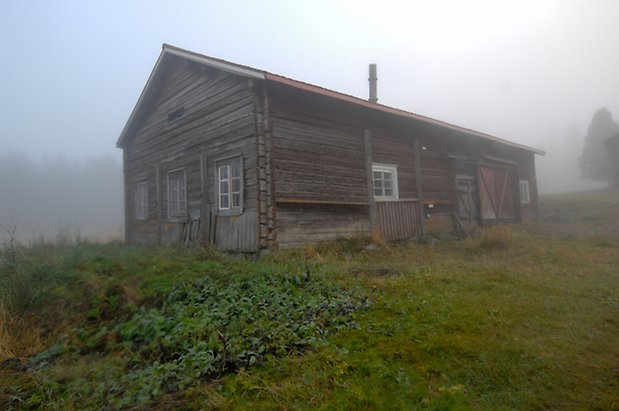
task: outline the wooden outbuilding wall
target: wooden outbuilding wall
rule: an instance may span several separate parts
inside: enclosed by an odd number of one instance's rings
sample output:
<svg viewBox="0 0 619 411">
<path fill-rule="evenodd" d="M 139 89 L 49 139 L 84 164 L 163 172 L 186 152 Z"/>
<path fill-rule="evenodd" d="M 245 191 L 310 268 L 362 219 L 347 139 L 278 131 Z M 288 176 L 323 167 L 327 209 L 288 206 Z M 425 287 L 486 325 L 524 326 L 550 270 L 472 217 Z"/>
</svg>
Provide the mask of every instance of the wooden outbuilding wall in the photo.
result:
<svg viewBox="0 0 619 411">
<path fill-rule="evenodd" d="M 135 121 L 136 126 L 124 147 L 126 231 L 127 242 L 146 244 L 168 244 L 183 241 L 184 231 L 191 230 L 197 241 L 208 242 L 211 235 L 223 249 L 254 250 L 258 248 L 258 212 L 256 118 L 255 87 L 249 80 L 172 56 L 165 56 L 168 60 L 162 63 L 162 68 L 157 74 L 161 79 L 150 90 L 143 117 Z M 220 161 L 238 157 L 242 158 L 244 181 L 243 215 L 238 216 L 218 216 L 216 201 L 216 164 Z M 184 169 L 186 176 L 187 212 L 183 217 L 170 217 L 168 212 L 167 185 L 168 172 Z M 136 184 L 144 181 L 148 183 L 148 219 L 143 221 L 135 217 L 134 188 Z"/>
<path fill-rule="evenodd" d="M 504 190 L 499 194 L 504 200 L 499 218 L 483 219 L 479 212 L 470 219 L 472 224 L 529 221 L 536 219 L 537 199 L 533 153 L 490 141 L 483 141 L 465 134 L 354 106 L 322 96 L 278 85 L 269 85 L 270 110 L 273 145 L 273 173 L 274 197 L 277 208 L 277 242 L 281 247 L 370 233 L 373 222 L 387 239 L 407 238 L 400 233 L 400 227 L 409 226 L 408 233 L 437 232 L 457 227 L 458 177 L 469 177 L 474 191 L 484 184 L 479 175 L 480 164 L 510 170 Z M 400 205 L 383 202 L 372 211 L 372 196 L 368 170 L 373 162 L 397 166 Z M 522 178 L 530 182 L 530 203 L 519 203 L 519 182 Z M 364 141 L 364 131 L 369 135 L 370 154 L 368 160 Z M 471 200 L 480 201 L 478 193 Z"/>
<path fill-rule="evenodd" d="M 535 179 L 534 150 L 434 120 L 377 105 L 310 85 L 166 46 L 118 143 L 124 150 L 126 233 L 127 242 L 146 244 L 209 243 L 226 250 L 251 251 L 292 247 L 344 237 L 379 234 L 386 240 L 406 239 L 470 224 L 488 224 L 536 220 L 537 186 Z M 241 164 L 242 206 L 233 212 L 219 210 L 217 169 L 228 162 Z M 178 172 L 185 177 L 186 204 L 183 214 L 170 216 L 169 176 Z M 373 167 L 397 171 L 397 196 L 375 197 Z M 135 201 L 137 184 L 148 191 L 147 218 L 139 217 Z"/>
</svg>

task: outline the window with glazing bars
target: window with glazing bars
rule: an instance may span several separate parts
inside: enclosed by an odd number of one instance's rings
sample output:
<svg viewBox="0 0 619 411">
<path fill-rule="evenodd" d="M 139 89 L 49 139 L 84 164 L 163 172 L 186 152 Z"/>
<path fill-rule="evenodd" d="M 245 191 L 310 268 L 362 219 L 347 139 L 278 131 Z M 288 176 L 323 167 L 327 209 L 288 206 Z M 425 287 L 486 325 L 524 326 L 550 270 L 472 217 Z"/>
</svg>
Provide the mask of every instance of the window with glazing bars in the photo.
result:
<svg viewBox="0 0 619 411">
<path fill-rule="evenodd" d="M 240 211 L 242 207 L 243 197 L 242 164 L 241 159 L 237 159 L 218 164 L 218 188 L 219 192 L 218 199 L 218 206 L 220 211 Z"/>
<path fill-rule="evenodd" d="M 396 166 L 377 164 L 373 164 L 373 176 L 374 198 L 378 200 L 391 200 L 398 199 L 398 193 L 397 170 Z"/>
<path fill-rule="evenodd" d="M 520 202 L 523 204 L 529 204 L 530 202 L 530 194 L 529 181 L 525 180 L 521 180 L 519 181 L 520 193 Z"/>
<path fill-rule="evenodd" d="M 148 220 L 148 182 L 140 182 L 135 185 L 135 198 L 134 196 L 135 204 L 135 218 L 139 220 Z"/>
<path fill-rule="evenodd" d="M 184 169 L 178 170 L 168 173 L 168 217 L 182 217 L 186 216 L 186 174 Z"/>
</svg>

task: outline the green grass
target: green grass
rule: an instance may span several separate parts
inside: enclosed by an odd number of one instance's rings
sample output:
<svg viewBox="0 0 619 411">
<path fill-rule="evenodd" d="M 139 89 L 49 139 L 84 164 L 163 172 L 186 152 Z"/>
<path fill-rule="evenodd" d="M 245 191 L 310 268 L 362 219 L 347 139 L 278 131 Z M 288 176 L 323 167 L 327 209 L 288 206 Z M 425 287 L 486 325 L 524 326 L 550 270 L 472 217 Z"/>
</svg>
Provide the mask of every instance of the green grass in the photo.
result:
<svg viewBox="0 0 619 411">
<path fill-rule="evenodd" d="M 138 249 L 117 245 L 82 244 L 46 250 L 35 247 L 18 250 L 16 265 L 10 265 L 4 251 L 2 298 L 5 316 L 0 315 L 0 359 L 18 356 L 21 364 L 35 364 L 23 370 L 13 364 L 0 367 L 0 407 L 68 409 L 141 406 L 164 409 L 468 409 L 619 409 L 619 258 L 618 213 L 619 195 L 605 191 L 596 195 L 546 198 L 543 210 L 563 215 L 561 219 L 530 225 L 482 230 L 479 239 L 428 244 L 402 243 L 365 251 L 361 241 L 345 241 L 266 256 L 257 261 L 198 250 Z M 14 275 L 17 271 L 30 279 L 30 288 Z M 32 296 L 26 304 L 17 295 Z"/>
<path fill-rule="evenodd" d="M 500 409 L 612 409 L 617 406 L 619 387 L 616 371 L 619 360 L 619 325 L 616 320 L 619 300 L 618 255 L 604 252 L 585 240 L 578 254 L 574 253 L 574 243 L 561 241 L 551 247 L 546 241 L 517 232 L 508 251 L 490 255 L 480 250 L 477 243 L 443 244 L 430 248 L 412 245 L 364 256 L 353 264 L 357 280 L 371 293 L 372 309 L 358 316 L 361 329 L 343 331 L 332 339 L 332 344 L 317 352 L 280 363 L 277 370 L 263 369 L 226 382 L 225 387 L 232 394 L 221 403 L 228 407 L 287 408 L 287 404 L 301 404 L 305 407 L 341 408 Z M 406 268 L 398 264 L 391 274 L 376 276 L 372 268 L 367 275 L 359 268 L 381 259 L 383 267 L 396 258 L 409 260 Z"/>
</svg>

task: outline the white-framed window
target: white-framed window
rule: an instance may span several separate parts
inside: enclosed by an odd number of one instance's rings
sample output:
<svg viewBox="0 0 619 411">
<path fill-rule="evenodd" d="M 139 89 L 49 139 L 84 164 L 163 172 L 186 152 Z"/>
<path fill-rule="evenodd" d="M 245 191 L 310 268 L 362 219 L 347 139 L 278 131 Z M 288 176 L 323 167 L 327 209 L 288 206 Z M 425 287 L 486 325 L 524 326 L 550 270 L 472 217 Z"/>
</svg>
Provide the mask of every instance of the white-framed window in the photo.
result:
<svg viewBox="0 0 619 411">
<path fill-rule="evenodd" d="M 180 169 L 178 170 L 170 171 L 168 174 L 168 217 L 172 218 L 177 217 L 186 217 L 186 174 L 185 169 Z"/>
<path fill-rule="evenodd" d="M 217 167 L 218 204 L 218 209 L 224 213 L 241 213 L 243 204 L 243 168 L 241 158 L 238 158 L 225 161 L 218 162 Z"/>
<path fill-rule="evenodd" d="M 379 164 L 372 164 L 373 177 L 374 197 L 377 200 L 394 200 L 398 199 L 398 188 L 397 167 L 393 165 Z"/>
<path fill-rule="evenodd" d="M 529 204 L 530 202 L 530 192 L 529 181 L 527 180 L 520 180 L 519 182 L 520 202 L 523 204 Z"/>
<path fill-rule="evenodd" d="M 134 205 L 135 209 L 135 218 L 138 220 L 148 220 L 148 183 L 144 181 L 136 183 L 135 188 L 135 195 L 134 199 L 135 203 Z"/>
</svg>

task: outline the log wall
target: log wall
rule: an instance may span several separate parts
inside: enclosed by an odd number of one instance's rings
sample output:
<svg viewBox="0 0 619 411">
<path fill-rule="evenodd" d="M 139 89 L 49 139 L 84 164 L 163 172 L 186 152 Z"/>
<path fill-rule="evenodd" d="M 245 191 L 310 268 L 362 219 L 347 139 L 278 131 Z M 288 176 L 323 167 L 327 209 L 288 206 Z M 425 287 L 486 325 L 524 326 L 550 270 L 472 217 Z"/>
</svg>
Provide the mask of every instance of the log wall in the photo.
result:
<svg viewBox="0 0 619 411">
<path fill-rule="evenodd" d="M 178 241 L 184 227 L 192 218 L 201 221 L 200 242 L 208 241 L 210 237 L 221 240 L 223 248 L 255 250 L 258 246 L 257 207 L 256 116 L 254 109 L 254 88 L 252 83 L 245 79 L 179 59 L 173 56 L 167 56 L 157 72 L 140 114 L 134 121 L 124 147 L 126 230 L 127 240 L 132 243 L 167 244 Z M 236 219 L 217 215 L 216 190 L 216 162 L 240 156 L 244 159 L 244 209 L 248 215 Z M 169 172 L 178 169 L 186 170 L 187 215 L 180 218 L 168 217 L 167 178 Z M 134 217 L 134 185 L 141 181 L 148 181 L 149 207 L 149 220 L 141 221 Z M 213 236 L 212 226 L 219 230 L 218 236 Z"/>
<path fill-rule="evenodd" d="M 289 248 L 300 247 L 309 243 L 316 243 L 336 240 L 339 236 L 347 238 L 369 234 L 369 223 L 367 206 L 341 205 L 293 204 L 279 204 L 277 212 L 278 242 L 280 248 Z"/>
<path fill-rule="evenodd" d="M 377 123 L 370 110 L 353 107 L 318 96 L 272 87 L 270 91 L 271 105 L 274 174 L 273 179 L 275 202 L 277 206 L 277 226 L 279 247 L 286 247 L 290 243 L 302 243 L 304 238 L 308 241 L 329 241 L 341 236 L 370 235 L 371 225 L 372 184 L 371 163 L 397 165 L 399 198 L 412 200 L 417 194 L 413 147 L 413 138 L 417 133 Z M 391 210 L 409 211 L 414 208 L 418 213 L 402 217 L 411 225 L 404 235 L 395 226 L 385 227 L 385 234 L 391 239 L 413 237 L 419 233 L 421 225 L 419 208 L 401 206 L 382 207 L 383 223 L 396 221 L 394 214 L 385 212 Z M 369 130 L 370 153 L 366 152 L 364 144 L 364 130 Z M 295 219 L 307 219 L 308 223 L 292 224 Z"/>
</svg>

